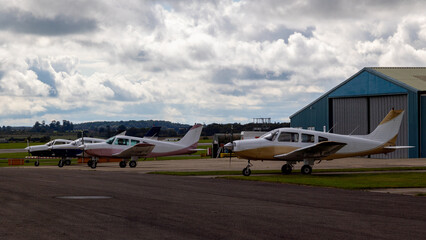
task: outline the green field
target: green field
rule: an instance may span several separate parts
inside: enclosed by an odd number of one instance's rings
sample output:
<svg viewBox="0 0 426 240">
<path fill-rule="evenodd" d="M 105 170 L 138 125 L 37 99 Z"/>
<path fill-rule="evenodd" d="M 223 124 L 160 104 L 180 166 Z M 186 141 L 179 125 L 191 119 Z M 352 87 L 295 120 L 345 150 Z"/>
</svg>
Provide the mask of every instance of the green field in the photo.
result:
<svg viewBox="0 0 426 240">
<path fill-rule="evenodd" d="M 27 147 L 27 143 L 0 143 L 0 149 L 22 149 Z M 45 143 L 36 142 L 32 142 L 31 144 L 30 142 L 30 146 L 38 145 L 43 144 Z"/>
<path fill-rule="evenodd" d="M 426 173 L 422 172 L 397 172 L 407 170 L 425 170 L 426 167 L 399 167 L 395 168 L 375 168 L 353 169 L 319 169 L 314 172 L 325 174 L 303 175 L 299 173 L 288 175 L 282 175 L 279 171 L 269 170 L 265 171 L 259 170 L 253 170 L 250 177 L 242 176 L 240 171 L 215 171 L 193 172 L 153 172 L 150 174 L 160 174 L 186 176 L 201 176 L 206 175 L 219 176 L 218 178 L 222 178 L 235 180 L 258 181 L 280 183 L 305 185 L 327 187 L 331 187 L 347 189 L 364 189 L 387 188 L 398 188 L 421 187 L 426 187 Z M 337 171 L 342 172 L 365 172 L 367 173 L 336 174 L 331 174 Z M 379 173 L 368 173 L 371 171 L 383 171 Z M 239 175 L 237 176 L 228 176 L 230 175 Z M 221 175 L 228 175 L 226 176 L 220 176 Z M 330 174 L 326 174 L 328 171 Z"/>
<path fill-rule="evenodd" d="M 312 173 L 322 173 L 345 172 L 372 172 L 379 171 L 377 172 L 384 171 L 396 171 L 419 170 L 426 170 L 426 167 L 388 167 L 386 168 L 356 168 L 334 169 L 314 169 Z M 150 172 L 150 174 L 176 175 L 177 176 L 206 176 L 227 175 L 241 175 L 243 171 L 209 171 L 187 172 L 165 171 L 160 171 L 156 172 Z M 261 174 L 281 174 L 281 170 L 252 170 L 252 175 Z M 297 175 L 299 173 L 292 173 Z"/>
<path fill-rule="evenodd" d="M 426 173 L 422 172 L 393 172 L 391 173 L 366 173 L 348 174 L 300 175 L 302 174 L 286 175 L 260 176 L 251 176 L 247 177 L 241 176 L 230 176 L 222 177 L 227 179 L 242 180 L 257 181 L 281 183 L 285 183 L 316 186 L 341 188 L 346 189 L 365 189 L 388 188 L 403 188 L 422 187 L 426 187 Z"/>
</svg>

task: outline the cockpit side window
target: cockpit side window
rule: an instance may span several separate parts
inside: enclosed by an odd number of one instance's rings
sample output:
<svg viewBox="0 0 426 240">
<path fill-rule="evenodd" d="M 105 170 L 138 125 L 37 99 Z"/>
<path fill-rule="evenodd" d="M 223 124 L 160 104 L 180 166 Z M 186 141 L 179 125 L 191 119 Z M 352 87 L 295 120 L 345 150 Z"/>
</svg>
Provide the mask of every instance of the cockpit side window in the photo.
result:
<svg viewBox="0 0 426 240">
<path fill-rule="evenodd" d="M 285 132 L 281 132 L 278 138 L 278 141 L 281 142 L 298 142 L 298 138 L 299 134 L 297 133 Z"/>
<path fill-rule="evenodd" d="M 117 145 L 128 145 L 128 139 L 118 138 L 116 142 L 114 143 Z"/>
</svg>

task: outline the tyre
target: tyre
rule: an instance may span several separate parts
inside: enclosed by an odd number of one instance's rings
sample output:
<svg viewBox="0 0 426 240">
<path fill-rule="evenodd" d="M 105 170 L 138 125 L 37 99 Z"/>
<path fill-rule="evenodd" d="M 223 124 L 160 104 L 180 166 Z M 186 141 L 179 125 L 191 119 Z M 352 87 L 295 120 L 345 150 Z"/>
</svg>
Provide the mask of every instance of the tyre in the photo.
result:
<svg viewBox="0 0 426 240">
<path fill-rule="evenodd" d="M 34 162 L 35 167 L 36 166 L 39 166 L 39 161 L 38 160 Z"/>
<path fill-rule="evenodd" d="M 301 173 L 307 175 L 311 174 L 312 172 L 312 168 L 308 165 L 304 165 L 301 169 Z"/>
<path fill-rule="evenodd" d="M 125 161 L 121 161 L 119 164 L 120 168 L 125 168 L 126 166 L 126 162 Z"/>
<path fill-rule="evenodd" d="M 90 168 L 92 166 L 93 160 L 88 160 L 87 164 Z"/>
<path fill-rule="evenodd" d="M 70 159 L 66 159 L 65 161 L 65 165 L 69 166 L 70 164 L 71 166 L 71 160 Z"/>
<path fill-rule="evenodd" d="M 250 168 L 244 168 L 242 172 L 243 175 L 246 176 L 250 176 L 251 172 Z"/>
<path fill-rule="evenodd" d="M 95 161 L 91 164 L 91 168 L 94 169 L 97 167 L 97 162 Z"/>
<path fill-rule="evenodd" d="M 292 171 L 292 167 L 288 164 L 284 164 L 281 169 L 282 173 L 282 174 L 287 175 L 291 173 Z"/>
<path fill-rule="evenodd" d="M 135 168 L 137 166 L 137 162 L 135 161 L 131 161 L 130 160 L 129 165 L 131 168 Z"/>
</svg>

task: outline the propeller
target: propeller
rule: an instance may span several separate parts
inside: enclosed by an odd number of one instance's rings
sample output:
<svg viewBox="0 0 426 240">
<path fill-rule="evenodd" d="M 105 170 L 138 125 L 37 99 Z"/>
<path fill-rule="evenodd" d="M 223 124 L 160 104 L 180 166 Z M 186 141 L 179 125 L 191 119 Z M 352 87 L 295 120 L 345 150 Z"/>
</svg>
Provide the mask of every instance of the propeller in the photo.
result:
<svg viewBox="0 0 426 240">
<path fill-rule="evenodd" d="M 28 153 L 28 157 L 30 154 L 30 147 L 29 138 L 27 138 L 27 148 L 26 148 Z"/>
<path fill-rule="evenodd" d="M 84 130 L 82 130 L 82 141 L 81 139 L 82 143 L 81 146 L 83 146 L 82 157 L 82 161 L 84 164 L 85 152 L 84 147 L 85 149 L 84 140 Z"/>
<path fill-rule="evenodd" d="M 229 154 L 229 168 L 231 167 L 231 163 L 232 153 L 233 149 L 231 148 L 228 150 L 230 151 Z M 233 146 L 233 124 L 231 124 L 231 143 Z"/>
</svg>

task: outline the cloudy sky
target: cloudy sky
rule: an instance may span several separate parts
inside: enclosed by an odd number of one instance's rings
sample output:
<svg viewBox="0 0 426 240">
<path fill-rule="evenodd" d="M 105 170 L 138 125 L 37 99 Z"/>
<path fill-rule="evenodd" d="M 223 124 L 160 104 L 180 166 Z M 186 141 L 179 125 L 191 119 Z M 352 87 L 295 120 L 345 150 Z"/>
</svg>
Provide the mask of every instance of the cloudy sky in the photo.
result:
<svg viewBox="0 0 426 240">
<path fill-rule="evenodd" d="M 205 123 L 251 122 L 253 117 L 270 117 L 275 122 L 288 121 L 289 116 L 364 67 L 379 66 L 426 66 L 426 5 L 425 1 L 375 0 L 342 1 L 338 0 L 240 1 L 198 1 L 86 0 L 64 1 L 42 0 L 0 0 L 0 125 L 31 126 L 36 121 L 69 120 L 75 123 L 100 120 L 165 120 L 190 124 Z"/>
</svg>

